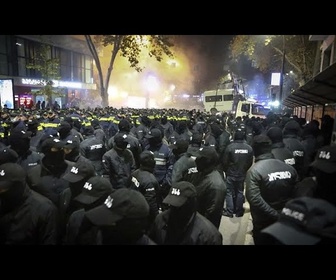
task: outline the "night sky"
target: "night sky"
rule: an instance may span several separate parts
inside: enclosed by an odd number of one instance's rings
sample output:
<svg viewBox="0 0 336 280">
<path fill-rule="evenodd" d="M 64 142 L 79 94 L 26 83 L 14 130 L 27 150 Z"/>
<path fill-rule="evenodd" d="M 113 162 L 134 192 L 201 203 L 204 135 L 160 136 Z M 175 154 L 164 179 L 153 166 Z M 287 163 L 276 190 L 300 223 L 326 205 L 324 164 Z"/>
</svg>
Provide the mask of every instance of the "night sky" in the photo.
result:
<svg viewBox="0 0 336 280">
<path fill-rule="evenodd" d="M 218 82 L 219 77 L 223 76 L 224 72 L 224 67 L 228 62 L 228 49 L 230 41 L 233 37 L 233 35 L 177 35 L 175 44 L 180 47 L 182 52 L 186 54 L 189 58 L 190 64 L 193 64 L 198 69 L 201 86 L 202 88 L 206 88 L 208 89 Z"/>
<path fill-rule="evenodd" d="M 268 93 L 267 89 L 270 82 L 267 75 L 261 73 L 256 69 L 251 66 L 251 61 L 249 61 L 245 58 L 241 58 L 236 62 L 232 62 L 229 58 L 229 45 L 234 36 L 235 35 L 187 35 L 181 37 L 181 43 L 188 48 L 194 49 L 196 54 L 194 58 L 190 58 L 190 60 L 195 59 L 202 67 L 203 71 L 201 75 L 202 83 L 203 87 L 210 89 L 215 87 L 214 85 L 218 82 L 218 78 L 222 76 L 225 72 L 223 67 L 228 66 L 230 71 L 231 71 L 239 77 L 245 80 L 246 85 L 250 84 L 246 89 L 255 99 L 265 99 Z"/>
</svg>

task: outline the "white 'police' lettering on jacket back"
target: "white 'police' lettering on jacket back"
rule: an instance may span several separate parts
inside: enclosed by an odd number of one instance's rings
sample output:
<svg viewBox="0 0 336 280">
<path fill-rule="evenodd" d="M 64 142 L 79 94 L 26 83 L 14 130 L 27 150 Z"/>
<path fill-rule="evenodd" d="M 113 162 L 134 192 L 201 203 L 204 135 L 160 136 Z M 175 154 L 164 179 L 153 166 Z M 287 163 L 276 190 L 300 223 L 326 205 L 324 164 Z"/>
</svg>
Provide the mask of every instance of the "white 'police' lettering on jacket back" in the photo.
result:
<svg viewBox="0 0 336 280">
<path fill-rule="evenodd" d="M 90 148 L 90 150 L 98 149 L 102 149 L 103 148 L 103 144 L 94 144 L 96 145 L 91 145 Z"/>
<path fill-rule="evenodd" d="M 285 159 L 284 162 L 289 165 L 295 165 L 295 158 L 288 158 L 290 159 Z"/>
<path fill-rule="evenodd" d="M 246 149 L 235 149 L 235 154 L 247 154 L 248 152 L 248 150 Z"/>
<path fill-rule="evenodd" d="M 280 180 L 285 179 L 290 179 L 292 175 L 291 174 L 289 171 L 278 171 L 280 172 L 276 172 L 268 174 L 269 180 L 270 181 Z"/>
</svg>

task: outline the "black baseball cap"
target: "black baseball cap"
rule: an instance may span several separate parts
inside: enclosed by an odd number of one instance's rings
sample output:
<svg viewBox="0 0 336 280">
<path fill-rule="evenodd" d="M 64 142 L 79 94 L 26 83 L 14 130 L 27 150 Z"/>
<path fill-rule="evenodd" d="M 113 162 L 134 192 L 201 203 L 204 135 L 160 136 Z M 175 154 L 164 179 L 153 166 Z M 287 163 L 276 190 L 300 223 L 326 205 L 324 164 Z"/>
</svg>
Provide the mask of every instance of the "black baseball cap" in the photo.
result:
<svg viewBox="0 0 336 280">
<path fill-rule="evenodd" d="M 188 199 L 189 198 L 198 196 L 195 187 L 192 183 L 185 181 L 180 181 L 175 183 L 174 183 L 170 189 L 169 194 L 164 198 L 163 203 L 178 207 L 182 206 Z"/>
<path fill-rule="evenodd" d="M 143 166 L 150 167 L 154 168 L 156 163 L 155 159 L 154 154 L 152 151 L 148 150 L 145 150 L 140 154 L 139 159 L 139 163 Z"/>
<path fill-rule="evenodd" d="M 143 195 L 139 192 L 135 190 L 126 188 L 117 189 L 108 196 L 103 205 L 94 208 L 86 212 L 85 216 L 95 225 L 100 226 L 113 226 L 117 222 L 124 219 L 142 219 L 148 217 L 149 213 L 149 207 L 148 203 Z"/>
<path fill-rule="evenodd" d="M 3 147 L 1 148 L 0 149 L 0 164 L 8 163 L 9 162 L 16 163 L 19 157 L 16 151 L 8 147 Z"/>
<path fill-rule="evenodd" d="M 328 145 L 330 146 L 325 146 L 319 149 L 316 154 L 315 159 L 310 165 L 310 166 L 318 169 L 326 173 L 335 173 L 336 171 L 336 145 Z"/>
<path fill-rule="evenodd" d="M 162 134 L 161 130 L 157 128 L 152 128 L 154 129 L 151 129 L 145 137 L 149 139 L 152 138 L 162 139 Z"/>
<path fill-rule="evenodd" d="M 26 170 L 20 165 L 16 163 L 10 162 L 8 162 L 0 165 L 0 189 L 7 189 L 15 185 L 15 183 L 19 182 L 23 183 L 26 179 Z"/>
<path fill-rule="evenodd" d="M 44 154 L 50 151 L 52 147 L 53 148 L 57 148 L 59 149 L 63 148 L 65 144 L 64 141 L 61 140 L 57 138 L 51 137 L 46 139 L 42 142 L 41 149 L 42 153 L 44 153 Z"/>
<path fill-rule="evenodd" d="M 95 176 L 90 178 L 84 184 L 80 194 L 75 197 L 74 200 L 86 205 L 90 205 L 96 201 L 100 198 L 105 196 L 106 197 L 111 193 L 113 192 L 112 184 L 110 183 L 109 179 L 99 176 Z"/>
<path fill-rule="evenodd" d="M 187 151 L 189 145 L 189 141 L 181 138 L 182 139 L 177 139 L 174 143 L 169 146 L 172 149 L 176 149 L 180 151 Z"/>
<path fill-rule="evenodd" d="M 325 237 L 333 237 L 336 241 L 336 207 L 332 204 L 325 200 L 311 197 L 300 197 L 288 201 L 283 209 L 277 222 L 276 222 L 262 230 L 261 233 L 271 235 L 285 245 L 314 245 L 321 241 Z"/>
<path fill-rule="evenodd" d="M 213 146 L 203 146 L 196 150 L 192 151 L 192 155 L 198 158 L 205 158 L 213 160 L 218 160 L 218 154 L 216 150 Z"/>
<path fill-rule="evenodd" d="M 64 140 L 64 148 L 72 149 L 77 148 L 81 147 L 80 146 L 80 141 L 79 137 L 75 135 L 72 135 L 70 136 L 65 139 Z"/>
<path fill-rule="evenodd" d="M 96 175 L 96 173 L 93 164 L 91 164 L 85 161 L 79 161 L 75 163 L 70 169 L 63 177 L 63 179 L 70 182 L 71 183 L 75 183 L 84 179 L 85 178 L 89 178 Z"/>
<path fill-rule="evenodd" d="M 196 144 L 200 145 L 202 144 L 203 136 L 201 133 L 193 133 L 191 137 L 190 138 L 190 144 Z"/>
</svg>

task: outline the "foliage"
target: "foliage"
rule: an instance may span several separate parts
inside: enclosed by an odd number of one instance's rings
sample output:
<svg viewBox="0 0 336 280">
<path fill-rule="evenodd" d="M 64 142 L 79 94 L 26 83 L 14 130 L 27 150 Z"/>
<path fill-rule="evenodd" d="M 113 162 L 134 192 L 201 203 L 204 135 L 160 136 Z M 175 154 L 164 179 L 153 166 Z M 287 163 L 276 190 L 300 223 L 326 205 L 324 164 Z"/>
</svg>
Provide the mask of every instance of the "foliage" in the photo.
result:
<svg viewBox="0 0 336 280">
<path fill-rule="evenodd" d="M 52 96 L 64 96 L 65 92 L 64 88 L 59 87 L 55 87 L 55 81 L 59 80 L 61 79 L 60 74 L 60 62 L 58 58 L 53 58 L 51 54 L 51 47 L 46 44 L 42 44 L 36 51 L 32 59 L 26 66 L 27 69 L 32 69 L 41 74 L 41 80 L 40 84 L 42 87 L 40 90 L 32 92 L 32 94 L 39 95 L 43 95 L 47 97 L 47 103 L 52 104 Z"/>
<path fill-rule="evenodd" d="M 137 72 L 141 72 L 144 68 L 144 66 L 140 65 L 140 56 L 143 54 L 154 58 L 160 62 L 164 56 L 173 57 L 173 53 L 170 49 L 173 45 L 170 41 L 169 36 L 161 35 L 96 35 L 93 37 L 90 35 L 85 35 L 87 44 L 95 62 L 97 68 L 99 81 L 98 85 L 103 102 L 102 106 L 108 106 L 108 94 L 107 92 L 116 57 L 119 54 L 127 59 L 130 67 L 135 69 Z M 104 76 L 101 58 L 99 54 L 104 48 L 104 52 L 108 46 L 111 50 L 111 54 L 106 73 Z"/>
<path fill-rule="evenodd" d="M 252 66 L 258 69 L 262 72 L 280 72 L 282 65 L 282 60 L 285 56 L 285 64 L 286 72 L 293 71 L 295 75 L 295 80 L 300 86 L 312 78 L 316 47 L 316 42 L 309 41 L 309 35 L 239 35 L 234 37 L 230 44 L 231 57 L 234 62 L 238 62 L 241 57 L 245 56 L 252 62 Z"/>
</svg>

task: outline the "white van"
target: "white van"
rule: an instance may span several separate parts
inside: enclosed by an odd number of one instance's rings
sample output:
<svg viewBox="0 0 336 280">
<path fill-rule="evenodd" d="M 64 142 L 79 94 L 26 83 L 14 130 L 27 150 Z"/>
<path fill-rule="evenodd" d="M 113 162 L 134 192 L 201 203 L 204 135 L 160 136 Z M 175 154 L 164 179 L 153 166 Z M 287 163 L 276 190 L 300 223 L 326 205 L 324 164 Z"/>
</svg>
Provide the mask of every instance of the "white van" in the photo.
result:
<svg viewBox="0 0 336 280">
<path fill-rule="evenodd" d="M 235 112 L 233 112 L 235 116 L 236 117 L 241 116 L 239 117 L 247 116 L 250 118 L 254 117 L 265 118 L 266 118 L 267 114 L 270 111 L 261 104 L 257 103 L 253 101 L 239 101 Z"/>
<path fill-rule="evenodd" d="M 234 97 L 233 93 L 233 89 L 220 89 L 216 90 L 209 90 L 204 92 L 203 95 L 203 100 L 204 108 L 206 112 L 210 112 L 211 109 L 214 108 L 221 112 L 232 112 L 233 103 Z"/>
</svg>

